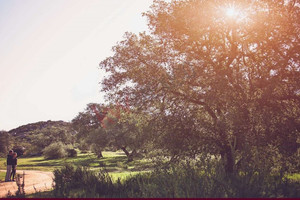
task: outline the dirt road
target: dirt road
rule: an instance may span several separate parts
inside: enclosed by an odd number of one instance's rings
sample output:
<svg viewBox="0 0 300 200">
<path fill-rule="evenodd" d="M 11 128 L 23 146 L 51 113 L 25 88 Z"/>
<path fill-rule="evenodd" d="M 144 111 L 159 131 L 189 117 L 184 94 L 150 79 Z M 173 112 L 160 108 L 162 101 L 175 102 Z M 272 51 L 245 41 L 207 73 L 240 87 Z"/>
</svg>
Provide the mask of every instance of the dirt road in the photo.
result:
<svg viewBox="0 0 300 200">
<path fill-rule="evenodd" d="M 25 193 L 28 194 L 34 193 L 37 191 L 45 191 L 50 190 L 53 186 L 52 187 L 53 179 L 53 174 L 52 172 L 48 172 L 29 170 L 17 170 L 17 174 L 19 174 L 23 176 L 23 172 L 25 172 Z M 16 182 L 1 182 L 0 185 L 0 198 L 6 197 L 6 196 L 10 190 L 10 193 L 14 195 L 18 188 Z M 21 184 L 23 181 L 23 177 L 21 179 Z"/>
</svg>

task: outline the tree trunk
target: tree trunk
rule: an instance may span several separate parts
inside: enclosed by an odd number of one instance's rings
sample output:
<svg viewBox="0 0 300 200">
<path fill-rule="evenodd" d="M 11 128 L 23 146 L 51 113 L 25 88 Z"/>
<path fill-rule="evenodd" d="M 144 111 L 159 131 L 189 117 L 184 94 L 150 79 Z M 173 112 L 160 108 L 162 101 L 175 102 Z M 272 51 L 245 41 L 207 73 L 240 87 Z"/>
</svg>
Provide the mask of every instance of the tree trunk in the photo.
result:
<svg viewBox="0 0 300 200">
<path fill-rule="evenodd" d="M 124 152 L 126 155 L 128 159 L 128 163 L 129 162 L 133 161 L 132 155 L 130 154 L 126 148 L 127 147 L 121 147 L 121 148 Z"/>
<path fill-rule="evenodd" d="M 121 150 L 123 150 L 127 157 L 131 154 L 127 151 L 126 147 L 121 147 Z"/>
<path fill-rule="evenodd" d="M 103 155 L 101 150 L 99 153 L 98 151 L 97 158 L 103 158 Z"/>
<path fill-rule="evenodd" d="M 231 148 L 230 146 L 226 145 L 223 152 L 221 152 L 221 157 L 223 161 L 225 161 L 224 167 L 225 169 L 226 174 L 232 174 L 234 171 L 234 161 L 232 153 Z"/>
<path fill-rule="evenodd" d="M 122 149 L 126 155 L 128 159 L 128 163 L 129 162 L 133 161 L 133 157 L 136 152 L 136 150 L 133 150 L 132 153 L 129 153 L 127 149 L 125 148 L 127 147 L 121 147 L 121 151 Z"/>
<path fill-rule="evenodd" d="M 228 174 L 232 174 L 234 170 L 234 163 L 232 153 L 230 147 L 228 151 L 227 152 L 226 160 L 227 159 L 226 167 L 226 171 Z"/>
</svg>

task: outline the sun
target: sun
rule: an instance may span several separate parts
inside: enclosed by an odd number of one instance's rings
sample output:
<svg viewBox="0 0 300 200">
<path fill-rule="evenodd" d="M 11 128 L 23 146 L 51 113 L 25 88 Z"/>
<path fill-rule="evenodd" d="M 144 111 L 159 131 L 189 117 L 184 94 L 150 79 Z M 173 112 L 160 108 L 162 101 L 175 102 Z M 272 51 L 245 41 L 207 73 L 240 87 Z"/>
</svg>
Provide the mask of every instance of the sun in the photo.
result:
<svg viewBox="0 0 300 200">
<path fill-rule="evenodd" d="M 231 7 L 226 8 L 226 15 L 229 17 L 236 17 L 239 13 L 237 9 L 233 6 L 229 6 Z"/>
</svg>

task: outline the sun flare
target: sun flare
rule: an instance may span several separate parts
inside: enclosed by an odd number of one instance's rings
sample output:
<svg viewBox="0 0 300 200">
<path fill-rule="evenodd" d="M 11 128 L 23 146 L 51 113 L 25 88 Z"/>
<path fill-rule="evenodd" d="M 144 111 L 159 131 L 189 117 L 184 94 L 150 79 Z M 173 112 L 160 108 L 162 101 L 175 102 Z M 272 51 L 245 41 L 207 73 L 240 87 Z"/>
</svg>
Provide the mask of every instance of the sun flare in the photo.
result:
<svg viewBox="0 0 300 200">
<path fill-rule="evenodd" d="M 226 15 L 230 17 L 234 17 L 238 15 L 239 12 L 238 11 L 235 7 L 231 6 L 231 7 L 226 8 Z"/>
</svg>

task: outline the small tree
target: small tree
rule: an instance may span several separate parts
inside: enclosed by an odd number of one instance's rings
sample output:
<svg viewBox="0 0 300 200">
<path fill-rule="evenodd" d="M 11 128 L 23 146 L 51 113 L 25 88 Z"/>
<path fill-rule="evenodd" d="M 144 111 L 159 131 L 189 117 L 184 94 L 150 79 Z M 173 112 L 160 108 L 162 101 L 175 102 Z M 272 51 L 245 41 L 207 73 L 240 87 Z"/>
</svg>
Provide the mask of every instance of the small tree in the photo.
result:
<svg viewBox="0 0 300 200">
<path fill-rule="evenodd" d="M 79 150 L 83 153 L 88 153 L 86 152 L 90 151 L 90 145 L 85 141 L 87 140 L 83 139 L 79 141 L 78 146 Z"/>
<path fill-rule="evenodd" d="M 127 157 L 128 157 L 128 161 L 133 161 L 134 157 L 140 154 L 141 151 L 146 143 L 148 138 L 145 131 L 148 127 L 147 115 L 145 114 L 140 115 L 134 112 L 128 112 L 123 109 L 118 111 L 118 116 L 114 110 L 111 112 L 115 115 L 110 115 L 108 112 L 109 119 L 104 119 L 105 128 L 102 132 L 105 136 L 107 144 L 106 145 L 115 148 L 113 149 L 118 149 L 123 150 Z"/>
</svg>

